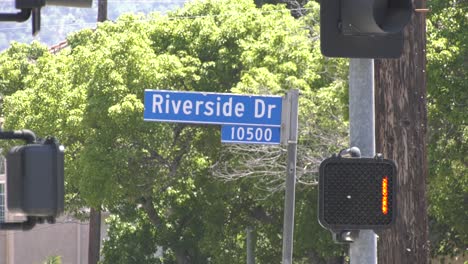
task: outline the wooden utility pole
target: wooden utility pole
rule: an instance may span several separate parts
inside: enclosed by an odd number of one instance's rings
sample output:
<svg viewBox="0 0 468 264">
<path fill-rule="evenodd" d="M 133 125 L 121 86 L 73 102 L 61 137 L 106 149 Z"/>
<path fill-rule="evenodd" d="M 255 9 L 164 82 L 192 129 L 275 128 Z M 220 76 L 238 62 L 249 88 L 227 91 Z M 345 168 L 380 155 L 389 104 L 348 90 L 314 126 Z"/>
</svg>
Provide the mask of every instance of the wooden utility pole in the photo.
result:
<svg viewBox="0 0 468 264">
<path fill-rule="evenodd" d="M 89 234 L 88 257 L 88 264 L 97 264 L 100 258 L 100 252 L 101 230 L 101 214 L 100 210 L 91 207 L 90 211 Z"/>
<path fill-rule="evenodd" d="M 99 22 L 103 22 L 107 20 L 107 0 L 98 0 L 98 14 L 97 21 Z"/>
<path fill-rule="evenodd" d="M 426 194 L 426 183 L 428 175 L 427 160 L 427 141 L 426 76 L 425 72 L 426 62 L 426 54 L 425 50 L 426 42 L 426 19 L 424 13 L 415 12 L 404 32 L 405 43 L 402 57 L 398 59 L 385 59 L 375 60 L 376 144 L 376 152 L 384 154 L 385 158 L 395 160 L 398 168 L 397 182 L 398 186 L 397 197 L 397 209 L 396 224 L 391 228 L 379 233 L 378 252 L 378 264 L 411 263 L 425 264 L 429 262 L 428 224 Z M 414 0 L 413 8 L 424 8 L 426 0 Z"/>
<path fill-rule="evenodd" d="M 91 208 L 90 211 L 89 235 L 88 246 L 88 264 L 97 264 L 100 258 L 101 236 L 101 212 L 99 208 Z M 98 13 L 97 22 L 103 22 L 107 20 L 107 0 L 98 0 Z"/>
</svg>

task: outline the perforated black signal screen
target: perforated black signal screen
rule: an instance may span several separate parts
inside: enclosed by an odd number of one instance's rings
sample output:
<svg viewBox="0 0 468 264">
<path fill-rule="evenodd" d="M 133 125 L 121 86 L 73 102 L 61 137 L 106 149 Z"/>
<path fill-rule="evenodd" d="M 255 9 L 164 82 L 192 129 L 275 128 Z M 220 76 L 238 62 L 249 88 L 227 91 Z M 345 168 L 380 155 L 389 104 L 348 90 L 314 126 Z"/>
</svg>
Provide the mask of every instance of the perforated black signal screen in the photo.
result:
<svg viewBox="0 0 468 264">
<path fill-rule="evenodd" d="M 326 160 L 322 163 L 320 168 L 319 211 L 319 219 L 322 225 L 331 229 L 364 229 L 387 226 L 391 224 L 394 219 L 395 199 L 394 195 L 395 189 L 395 184 L 396 168 L 393 161 L 380 159 L 362 158 L 331 158 Z"/>
</svg>

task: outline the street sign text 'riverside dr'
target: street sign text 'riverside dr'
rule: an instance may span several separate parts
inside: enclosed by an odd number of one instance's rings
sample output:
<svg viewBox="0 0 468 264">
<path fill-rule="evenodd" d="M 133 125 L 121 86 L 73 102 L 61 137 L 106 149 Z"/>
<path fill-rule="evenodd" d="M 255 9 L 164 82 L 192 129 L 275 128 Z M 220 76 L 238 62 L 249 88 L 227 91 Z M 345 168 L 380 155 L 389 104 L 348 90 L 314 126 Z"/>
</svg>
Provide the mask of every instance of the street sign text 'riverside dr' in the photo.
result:
<svg viewBox="0 0 468 264">
<path fill-rule="evenodd" d="M 264 96 L 221 93 L 189 92 L 161 90 L 145 90 L 145 100 L 144 121 L 153 121 L 203 124 L 214 124 L 223 125 L 222 134 L 222 142 L 249 143 L 268 143 L 272 144 L 279 143 L 279 129 L 281 126 L 282 96 Z M 224 125 L 230 126 L 224 129 Z"/>
</svg>

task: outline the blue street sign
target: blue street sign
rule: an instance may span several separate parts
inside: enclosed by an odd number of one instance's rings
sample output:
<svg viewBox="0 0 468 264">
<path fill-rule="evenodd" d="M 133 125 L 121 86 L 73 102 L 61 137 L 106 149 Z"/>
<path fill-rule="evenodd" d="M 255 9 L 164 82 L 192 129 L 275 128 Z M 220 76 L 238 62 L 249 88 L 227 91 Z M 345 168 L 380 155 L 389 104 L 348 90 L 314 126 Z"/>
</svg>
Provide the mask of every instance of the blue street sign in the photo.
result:
<svg viewBox="0 0 468 264">
<path fill-rule="evenodd" d="M 280 136 L 280 127 L 256 126 L 250 126 L 228 125 L 223 125 L 221 129 L 221 143 L 235 143 L 258 144 L 280 144 L 281 139 Z"/>
<path fill-rule="evenodd" d="M 282 96 L 266 96 L 244 95 L 221 93 L 188 92 L 161 90 L 145 90 L 144 103 L 144 121 L 153 121 L 210 124 L 218 124 L 249 125 L 279 127 L 281 126 Z"/>
</svg>

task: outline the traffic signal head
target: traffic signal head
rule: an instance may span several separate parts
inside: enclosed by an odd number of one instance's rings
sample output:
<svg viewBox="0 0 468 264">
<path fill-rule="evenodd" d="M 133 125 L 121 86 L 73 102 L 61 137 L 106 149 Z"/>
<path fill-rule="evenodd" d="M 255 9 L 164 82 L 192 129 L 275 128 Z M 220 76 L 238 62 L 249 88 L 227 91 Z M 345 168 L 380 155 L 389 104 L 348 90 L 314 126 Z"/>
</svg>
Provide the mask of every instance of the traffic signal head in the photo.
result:
<svg viewBox="0 0 468 264">
<path fill-rule="evenodd" d="M 336 230 L 377 229 L 386 227 L 392 224 L 395 218 L 395 211 L 396 199 L 395 195 L 396 177 L 396 167 L 393 161 L 376 158 L 350 158 L 332 157 L 322 162 L 320 166 L 319 185 L 319 221 L 326 229 Z"/>
<path fill-rule="evenodd" d="M 41 8 L 47 5 L 53 5 L 75 7 L 92 7 L 92 0 L 15 0 L 15 8 L 21 10 L 21 12 L 16 14 L 0 14 L 0 21 L 11 21 L 22 22 L 27 20 L 32 16 L 32 30 L 33 36 L 37 34 L 40 30 L 41 20 Z"/>
<path fill-rule="evenodd" d="M 325 56 L 332 57 L 367 58 L 396 58 L 401 55 L 403 47 L 403 35 L 402 31 L 411 18 L 412 10 L 412 4 L 411 0 L 323 0 L 321 3 L 321 15 L 320 22 L 321 30 L 320 35 L 322 52 Z"/>
<path fill-rule="evenodd" d="M 16 213 L 22 213 L 28 216 L 49 217 L 54 217 L 59 215 L 64 210 L 64 155 L 63 146 L 61 146 L 53 139 L 49 139 L 42 143 L 36 143 L 13 147 L 7 155 L 7 202 L 9 211 Z"/>
</svg>

